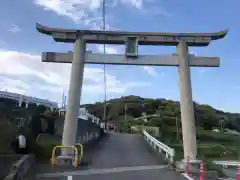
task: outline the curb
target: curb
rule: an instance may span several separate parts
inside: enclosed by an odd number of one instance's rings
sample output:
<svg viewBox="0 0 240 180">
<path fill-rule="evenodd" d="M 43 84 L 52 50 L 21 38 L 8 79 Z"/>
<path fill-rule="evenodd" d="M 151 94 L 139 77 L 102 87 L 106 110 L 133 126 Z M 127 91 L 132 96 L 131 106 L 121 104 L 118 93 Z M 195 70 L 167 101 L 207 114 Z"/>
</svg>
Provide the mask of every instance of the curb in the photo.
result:
<svg viewBox="0 0 240 180">
<path fill-rule="evenodd" d="M 5 180 L 23 180 L 24 175 L 25 175 L 33 164 L 34 164 L 35 160 L 35 156 L 30 154 L 31 155 L 26 155 L 22 156 L 20 160 L 19 160 L 15 163 L 13 165 L 9 173 L 4 179 Z"/>
<path fill-rule="evenodd" d="M 185 173 L 181 173 L 181 175 L 183 175 L 186 179 L 191 180 L 195 180 L 189 176 Z"/>
</svg>

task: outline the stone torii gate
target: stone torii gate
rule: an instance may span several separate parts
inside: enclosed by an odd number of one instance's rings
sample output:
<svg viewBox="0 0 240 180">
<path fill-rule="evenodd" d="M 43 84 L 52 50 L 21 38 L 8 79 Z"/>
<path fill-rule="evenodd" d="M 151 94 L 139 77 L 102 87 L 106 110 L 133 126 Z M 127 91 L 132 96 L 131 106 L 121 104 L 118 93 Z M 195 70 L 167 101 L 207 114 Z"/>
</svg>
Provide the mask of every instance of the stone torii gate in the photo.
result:
<svg viewBox="0 0 240 180">
<path fill-rule="evenodd" d="M 65 63 L 72 63 L 70 84 L 69 88 L 68 97 L 67 110 L 65 118 L 64 128 L 62 140 L 62 144 L 70 146 L 75 144 L 76 140 L 77 122 L 82 85 L 84 67 L 84 63 L 93 64 L 107 64 L 130 65 L 170 66 L 178 66 L 180 93 L 181 117 L 184 152 L 184 156 L 192 159 L 196 159 L 197 153 L 196 134 L 192 95 L 190 72 L 190 66 L 205 67 L 220 67 L 220 58 L 216 57 L 203 57 L 190 55 L 188 51 L 188 46 L 208 46 L 211 41 L 224 38 L 228 31 L 229 30 L 213 33 L 163 33 L 141 32 L 102 31 L 90 30 L 78 30 L 53 28 L 47 27 L 37 23 L 36 28 L 40 33 L 52 36 L 55 42 L 74 43 L 74 47 L 73 52 L 42 52 L 42 62 Z M 103 44 L 126 44 L 126 50 L 125 55 L 109 54 L 101 54 L 86 52 L 86 43 Z M 155 45 L 176 46 L 176 54 L 166 56 L 152 55 L 138 55 L 138 45 Z"/>
</svg>

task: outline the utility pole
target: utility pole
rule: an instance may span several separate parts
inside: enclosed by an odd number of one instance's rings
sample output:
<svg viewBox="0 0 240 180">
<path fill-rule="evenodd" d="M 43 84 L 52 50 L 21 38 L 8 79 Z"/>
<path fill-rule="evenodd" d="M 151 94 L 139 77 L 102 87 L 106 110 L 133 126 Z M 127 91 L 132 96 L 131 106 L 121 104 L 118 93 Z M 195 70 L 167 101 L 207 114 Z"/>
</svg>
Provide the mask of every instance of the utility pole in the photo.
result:
<svg viewBox="0 0 240 180">
<path fill-rule="evenodd" d="M 126 122 L 127 118 L 127 104 L 124 104 L 124 114 L 125 118 L 124 118 Z"/>
<path fill-rule="evenodd" d="M 178 117 L 176 115 L 176 126 L 177 138 L 177 142 L 179 139 L 179 130 L 178 121 Z"/>
<path fill-rule="evenodd" d="M 107 126 L 106 112 L 107 114 L 106 110 L 107 112 L 107 106 L 106 108 L 107 104 L 106 100 L 107 98 L 107 89 L 106 80 L 107 82 L 106 77 L 106 64 L 103 65 L 104 71 L 104 103 L 103 116 L 103 120 L 105 123 L 105 129 L 109 128 Z M 106 10 L 105 8 L 106 4 L 106 0 L 103 0 L 102 3 L 102 27 L 103 25 L 102 30 L 105 31 L 106 29 Z M 103 44 L 103 48 L 104 54 L 106 53 L 105 44 Z"/>
</svg>

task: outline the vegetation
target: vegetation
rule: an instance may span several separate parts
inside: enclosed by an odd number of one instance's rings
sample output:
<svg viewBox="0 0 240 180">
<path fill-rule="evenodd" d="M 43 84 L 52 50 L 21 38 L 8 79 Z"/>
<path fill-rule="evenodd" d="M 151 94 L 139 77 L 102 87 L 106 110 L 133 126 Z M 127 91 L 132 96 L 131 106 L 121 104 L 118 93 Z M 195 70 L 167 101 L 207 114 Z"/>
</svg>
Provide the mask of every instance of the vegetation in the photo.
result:
<svg viewBox="0 0 240 180">
<path fill-rule="evenodd" d="M 27 137 L 29 148 L 30 151 L 34 153 L 44 153 L 40 146 L 36 144 L 36 137 L 41 133 L 53 134 L 54 132 L 53 122 L 57 117 L 58 115 L 56 110 L 52 110 L 44 106 L 38 106 L 35 104 L 30 104 L 27 109 L 23 103 L 22 107 L 17 107 L 17 101 L 9 99 L 0 98 L 0 134 L 1 138 L 0 143 L 0 154 L 5 154 L 14 153 L 13 148 L 11 143 L 15 138 L 19 132 L 24 133 Z M 43 129 L 41 120 L 45 120 L 47 123 L 47 129 Z"/>
<path fill-rule="evenodd" d="M 132 120 L 135 118 L 142 116 L 142 112 L 146 112 L 148 114 L 160 114 L 160 118 L 156 117 L 148 118 L 148 122 L 144 125 L 155 125 L 160 127 L 163 123 L 166 127 L 176 127 L 176 117 L 178 120 L 178 126 L 181 127 L 180 114 L 180 103 L 177 101 L 168 100 L 164 99 L 155 99 L 143 98 L 136 96 L 128 96 L 117 99 L 112 99 L 107 102 L 107 120 L 115 121 L 117 123 L 120 121 L 125 119 L 125 106 L 126 108 L 127 120 Z M 226 128 L 232 129 L 240 131 L 240 114 L 236 113 L 229 113 L 218 110 L 208 105 L 201 105 L 194 102 L 195 120 L 196 126 L 204 129 L 205 130 L 211 130 L 215 128 L 221 129 Z M 98 102 L 94 104 L 87 104 L 81 106 L 87 108 L 89 112 L 102 119 L 104 103 Z M 140 125 L 142 122 L 137 121 Z"/>
<path fill-rule="evenodd" d="M 124 132 L 132 132 L 131 127 L 136 125 L 145 126 L 153 126 L 159 128 L 160 134 L 157 138 L 176 149 L 178 153 L 177 157 L 182 157 L 182 139 L 180 113 L 180 102 L 163 99 L 155 99 L 143 98 L 136 96 L 128 96 L 110 100 L 107 103 L 107 120 L 112 121 L 117 125 L 117 129 Z M 206 157 L 237 158 L 240 145 L 239 136 L 224 133 L 224 129 L 227 128 L 240 131 L 240 114 L 229 113 L 214 109 L 214 108 L 208 105 L 201 105 L 194 102 L 195 122 L 197 131 L 198 151 L 200 156 Z M 17 102 L 7 99 L 0 99 L 0 118 L 1 138 L 1 144 L 6 144 L 15 136 L 18 128 L 14 122 L 17 118 L 26 118 L 28 123 L 25 124 L 24 128 L 27 133 L 32 144 L 34 144 L 37 136 L 41 133 L 44 133 L 52 135 L 54 134 L 53 128 L 54 120 L 58 119 L 58 114 L 56 110 L 51 110 L 43 106 L 29 105 L 28 108 L 20 107 L 15 106 Z M 94 104 L 88 104 L 81 106 L 87 108 L 90 113 L 102 119 L 104 103 L 98 102 Z M 44 154 L 44 150 L 40 148 L 41 144 L 50 144 L 48 149 L 52 149 L 55 144 L 50 141 L 48 143 L 46 139 L 38 142 L 38 145 L 31 145 L 31 150 Z M 146 122 L 142 119 L 135 120 L 135 118 L 141 117 L 143 112 L 149 115 L 154 114 L 159 114 L 160 116 L 152 117 L 148 118 Z M 43 129 L 41 123 L 41 119 L 45 119 L 48 125 L 46 129 Z M 9 152 L 10 144 L 2 149 L 0 149 L 0 153 Z M 215 128 L 219 129 L 222 132 L 211 132 Z M 49 154 L 49 150 L 46 150 L 47 154 Z M 214 151 L 208 149 L 215 149 Z"/>
<path fill-rule="evenodd" d="M 114 121 L 120 131 L 131 132 L 131 126 L 135 125 L 152 126 L 158 127 L 160 131 L 159 139 L 163 142 L 176 149 L 177 154 L 176 159 L 181 159 L 183 155 L 181 121 L 180 110 L 180 102 L 163 99 L 155 99 L 143 98 L 136 96 L 129 96 L 125 97 L 122 97 L 118 99 L 113 99 L 107 102 L 107 121 Z M 196 127 L 198 147 L 198 153 L 201 158 L 226 159 L 238 159 L 239 155 L 240 139 L 238 135 L 226 134 L 223 129 L 227 128 L 236 131 L 240 131 L 240 114 L 224 112 L 216 109 L 208 105 L 201 105 L 194 102 L 195 121 Z M 104 104 L 99 102 L 99 103 L 83 105 L 85 107 L 93 114 L 102 118 Z M 146 122 L 141 119 L 135 120 L 134 119 L 142 116 L 142 112 L 146 112 L 148 114 L 158 114 L 161 116 L 148 118 Z M 213 132 L 212 129 L 217 129 L 221 132 Z M 126 117 L 125 114 L 125 106 L 126 110 Z"/>
</svg>

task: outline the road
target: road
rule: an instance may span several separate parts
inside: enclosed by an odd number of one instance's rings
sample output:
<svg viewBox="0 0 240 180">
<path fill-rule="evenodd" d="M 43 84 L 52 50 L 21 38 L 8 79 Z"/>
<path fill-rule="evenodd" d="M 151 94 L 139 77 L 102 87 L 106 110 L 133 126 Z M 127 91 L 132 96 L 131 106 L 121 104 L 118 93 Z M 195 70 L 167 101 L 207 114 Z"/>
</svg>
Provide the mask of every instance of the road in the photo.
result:
<svg viewBox="0 0 240 180">
<path fill-rule="evenodd" d="M 149 148 L 141 135 L 131 134 L 127 134 L 111 133 L 101 144 L 97 151 L 95 151 L 92 157 L 92 162 L 88 165 L 88 169 L 82 170 L 69 171 L 54 173 L 41 174 L 37 175 L 41 180 L 51 180 L 49 179 L 58 180 L 97 180 L 101 179 L 106 180 L 158 180 L 186 180 L 183 176 L 176 172 L 168 170 L 167 166 L 163 162 L 160 157 L 159 157 Z"/>
</svg>

